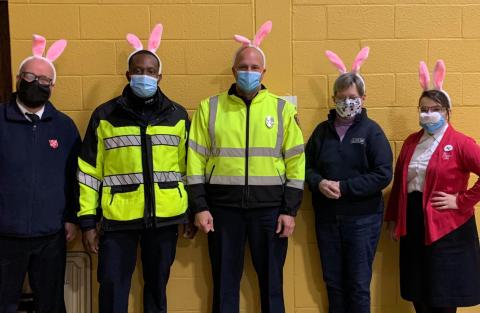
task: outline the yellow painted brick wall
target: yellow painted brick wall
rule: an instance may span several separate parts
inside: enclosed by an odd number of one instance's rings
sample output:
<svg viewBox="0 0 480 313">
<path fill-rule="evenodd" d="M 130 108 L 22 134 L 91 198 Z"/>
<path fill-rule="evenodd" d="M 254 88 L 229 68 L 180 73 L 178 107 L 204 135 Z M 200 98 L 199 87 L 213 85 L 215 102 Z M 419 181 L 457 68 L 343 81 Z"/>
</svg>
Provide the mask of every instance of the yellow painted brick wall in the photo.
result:
<svg viewBox="0 0 480 313">
<path fill-rule="evenodd" d="M 420 91 L 417 81 L 418 60 L 426 60 L 431 67 L 437 58 L 445 58 L 448 73 L 445 86 L 454 101 L 453 124 L 458 129 L 480 140 L 478 92 L 480 88 L 480 0 L 136 0 L 10 0 L 10 16 L 14 75 L 19 62 L 30 53 L 31 33 L 45 34 L 50 43 L 55 39 L 64 38 L 70 41 L 65 53 L 56 63 L 59 76 L 53 99 L 54 103 L 73 118 L 83 134 L 92 110 L 101 103 L 119 94 L 125 84 L 126 57 L 131 51 L 124 39 L 127 32 L 135 32 L 145 41 L 153 25 L 158 22 L 164 23 L 164 35 L 159 52 L 164 64 L 163 90 L 171 97 L 188 108 L 191 114 L 202 98 L 226 89 L 232 81 L 231 58 L 237 46 L 230 37 L 235 33 L 251 36 L 260 24 L 267 19 L 273 19 L 273 31 L 263 44 L 268 60 L 266 85 L 277 94 L 298 96 L 299 115 L 306 140 L 317 123 L 325 119 L 331 104 L 331 86 L 337 75 L 324 56 L 324 49 L 336 50 L 349 65 L 361 46 L 371 46 L 371 56 L 363 68 L 368 90 L 367 106 L 370 114 L 384 129 L 397 156 L 403 139 L 418 128 L 415 108 Z M 327 302 L 314 235 L 314 218 L 308 191 L 297 219 L 297 229 L 291 241 L 285 268 L 285 296 L 288 313 L 326 312 Z M 205 236 L 201 234 L 193 241 L 179 240 L 177 256 L 168 288 L 169 311 L 180 313 L 207 312 L 211 302 L 209 262 Z M 412 312 L 410 305 L 399 297 L 398 266 L 398 245 L 388 240 L 383 233 L 376 256 L 372 289 L 372 311 L 379 313 L 397 313 Z M 258 291 L 254 270 L 247 254 L 246 272 L 242 282 L 241 303 L 242 312 L 259 312 Z M 130 312 L 142 312 L 141 270 L 134 273 L 130 301 Z M 94 282 L 94 312 L 96 312 L 98 286 Z M 458 310 L 464 313 L 480 312 L 478 307 Z M 71 246 L 72 250 L 82 249 L 78 240 Z M 95 282 L 96 271 L 92 273 Z"/>
</svg>

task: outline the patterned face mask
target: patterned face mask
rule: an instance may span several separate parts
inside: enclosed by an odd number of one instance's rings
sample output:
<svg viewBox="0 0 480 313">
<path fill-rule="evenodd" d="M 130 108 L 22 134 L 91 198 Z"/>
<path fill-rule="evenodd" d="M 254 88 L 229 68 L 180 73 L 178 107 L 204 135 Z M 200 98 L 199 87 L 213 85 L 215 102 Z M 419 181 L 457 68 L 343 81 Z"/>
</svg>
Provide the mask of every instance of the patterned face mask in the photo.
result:
<svg viewBox="0 0 480 313">
<path fill-rule="evenodd" d="M 337 115 L 343 118 L 353 118 L 353 117 L 361 112 L 361 109 L 362 99 L 359 97 L 355 98 L 348 98 L 340 100 L 336 100 L 335 102 Z"/>
</svg>

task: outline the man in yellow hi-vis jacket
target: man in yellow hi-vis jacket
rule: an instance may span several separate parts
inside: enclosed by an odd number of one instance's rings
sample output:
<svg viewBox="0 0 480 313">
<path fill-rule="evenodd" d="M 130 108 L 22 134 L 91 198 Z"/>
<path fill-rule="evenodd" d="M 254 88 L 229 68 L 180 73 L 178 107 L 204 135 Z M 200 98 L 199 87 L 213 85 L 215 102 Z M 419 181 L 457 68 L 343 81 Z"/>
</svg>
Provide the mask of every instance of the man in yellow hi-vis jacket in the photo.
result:
<svg viewBox="0 0 480 313">
<path fill-rule="evenodd" d="M 85 137 L 79 159 L 80 209 L 78 214 L 85 245 L 90 252 L 99 253 L 98 280 L 100 284 L 99 295 L 99 313 L 127 313 L 131 278 L 136 265 L 137 247 L 140 242 L 144 284 L 144 312 L 167 313 L 166 298 L 166 286 L 176 250 L 178 226 L 186 221 L 187 197 L 182 178 L 186 169 L 186 145 L 189 122 L 186 110 L 168 98 L 157 85 L 161 78 L 161 61 L 155 53 L 156 47 L 150 43 L 160 44 L 161 25 L 157 25 L 150 38 L 148 50 L 143 49 L 139 40 L 133 35 L 126 36 L 136 49 L 129 57 L 127 77 L 129 81 L 122 94 L 100 106 L 93 113 Z M 97 234 L 97 208 L 100 208 L 102 236 Z"/>
<path fill-rule="evenodd" d="M 283 267 L 287 250 L 288 237 L 293 233 L 294 219 L 302 198 L 304 181 L 304 149 L 302 133 L 295 119 L 296 111 L 294 105 L 270 93 L 261 83 L 265 70 L 265 56 L 258 46 L 272 26 L 268 21 L 260 30 L 252 42 L 241 36 L 235 36 L 245 45 L 237 51 L 232 71 L 236 80 L 229 90 L 202 101 L 193 118 L 190 133 L 187 166 L 187 179 L 192 208 L 195 214 L 195 223 L 203 232 L 207 233 L 214 285 L 212 313 L 239 313 L 239 289 L 243 268 L 245 242 L 249 241 L 253 263 L 259 279 L 262 313 L 284 313 L 283 286 Z"/>
</svg>

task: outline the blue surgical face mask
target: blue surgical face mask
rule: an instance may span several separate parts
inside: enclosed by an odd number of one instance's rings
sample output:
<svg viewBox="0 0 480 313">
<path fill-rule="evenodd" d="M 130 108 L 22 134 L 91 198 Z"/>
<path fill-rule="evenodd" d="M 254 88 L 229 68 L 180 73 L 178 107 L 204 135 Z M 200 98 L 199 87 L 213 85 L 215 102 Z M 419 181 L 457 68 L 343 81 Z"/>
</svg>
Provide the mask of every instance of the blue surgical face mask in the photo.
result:
<svg viewBox="0 0 480 313">
<path fill-rule="evenodd" d="M 156 78 L 146 75 L 131 75 L 130 86 L 132 90 L 135 95 L 141 98 L 148 98 L 152 96 L 156 93 L 158 80 Z"/>
<path fill-rule="evenodd" d="M 236 82 L 238 87 L 244 92 L 248 94 L 253 92 L 257 90 L 260 85 L 260 80 L 262 73 L 254 71 L 237 71 L 237 80 Z"/>
<path fill-rule="evenodd" d="M 438 112 L 429 112 L 427 113 L 420 113 L 420 119 L 419 123 L 422 128 L 430 134 L 434 133 L 445 125 L 445 119 L 443 115 Z"/>
</svg>

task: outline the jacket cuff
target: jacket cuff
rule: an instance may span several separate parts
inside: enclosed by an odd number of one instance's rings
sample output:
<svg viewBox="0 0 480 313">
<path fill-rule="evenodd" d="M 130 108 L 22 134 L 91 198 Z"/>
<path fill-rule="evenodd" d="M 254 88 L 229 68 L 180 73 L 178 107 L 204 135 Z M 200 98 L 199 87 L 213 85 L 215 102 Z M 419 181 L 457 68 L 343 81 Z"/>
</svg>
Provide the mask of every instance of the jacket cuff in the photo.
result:
<svg viewBox="0 0 480 313">
<path fill-rule="evenodd" d="M 64 218 L 64 222 L 66 223 L 79 224 L 79 220 L 75 213 L 67 210 L 66 211 Z"/>
<path fill-rule="evenodd" d="M 79 224 L 82 231 L 86 231 L 87 230 L 96 228 L 97 224 L 97 219 L 95 215 L 87 215 L 79 217 Z"/>
<path fill-rule="evenodd" d="M 312 193 L 315 192 L 319 191 L 318 187 L 320 182 L 324 179 L 321 175 L 317 174 L 313 175 L 308 181 L 310 190 Z"/>
<path fill-rule="evenodd" d="M 297 213 L 298 210 L 291 209 L 287 208 L 281 208 L 280 210 L 280 214 L 288 215 L 294 217 L 296 217 Z"/>
<path fill-rule="evenodd" d="M 195 214 L 205 211 L 209 211 L 209 208 L 207 206 L 203 206 L 199 208 L 190 208 L 191 215 L 194 217 Z"/>
<path fill-rule="evenodd" d="M 348 185 L 346 181 L 344 180 L 339 182 L 339 185 L 341 196 L 345 196 L 348 195 Z"/>
</svg>

